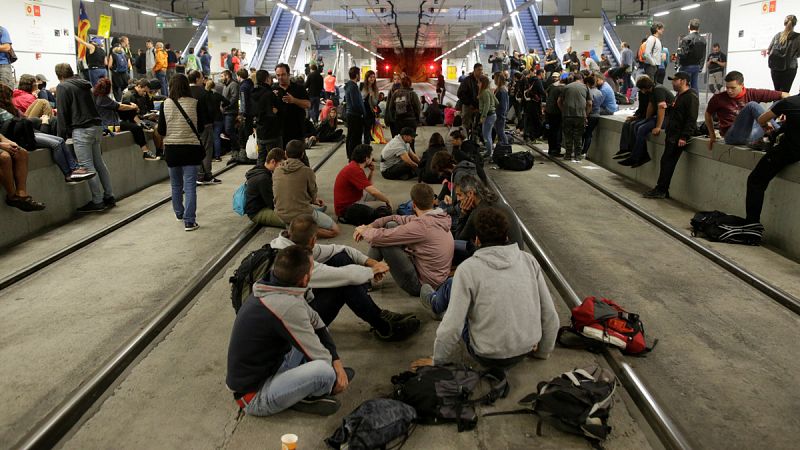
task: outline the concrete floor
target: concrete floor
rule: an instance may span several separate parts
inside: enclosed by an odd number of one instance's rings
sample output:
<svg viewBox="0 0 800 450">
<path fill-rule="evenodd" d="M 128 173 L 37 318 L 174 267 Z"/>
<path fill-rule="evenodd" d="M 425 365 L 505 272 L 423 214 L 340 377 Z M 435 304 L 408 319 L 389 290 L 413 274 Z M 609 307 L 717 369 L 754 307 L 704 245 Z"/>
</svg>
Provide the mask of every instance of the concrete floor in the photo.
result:
<svg viewBox="0 0 800 450">
<path fill-rule="evenodd" d="M 368 326 L 345 309 L 331 326 L 343 363 L 356 369 L 356 377 L 349 390 L 340 396 L 343 406 L 337 415 L 323 418 L 288 411 L 270 418 L 238 417 L 238 410 L 224 384 L 228 340 L 234 316 L 230 306 L 228 277 L 246 253 L 272 239 L 279 230 L 264 229 L 205 291 L 160 343 L 135 366 L 76 433 L 64 443 L 65 448 L 258 448 L 277 446 L 281 435 L 289 432 L 299 434 L 301 446 L 308 448 L 324 448 L 323 439 L 330 435 L 341 422 L 341 418 L 366 399 L 389 394 L 391 390 L 390 377 L 406 369 L 411 361 L 431 354 L 437 323 L 422 315 L 423 324 L 420 333 L 403 343 L 381 343 L 369 334 Z M 543 437 L 535 436 L 535 420 L 527 416 L 508 416 L 500 418 L 482 418 L 473 432 L 458 433 L 453 425 L 418 427 L 407 444 L 407 448 L 504 448 L 511 449 L 537 447 L 550 449 L 588 448 L 587 442 L 545 425 Z M 548 361 L 526 360 L 510 373 L 512 389 L 509 397 L 482 411 L 516 409 L 516 401 L 535 389 L 536 384 L 572 368 L 603 362 L 589 352 L 558 349 Z M 650 448 L 650 432 L 625 394 L 620 390 L 611 420 L 614 430 L 606 446 L 612 449 Z M 381 307 L 402 312 L 420 311 L 416 299 L 408 297 L 388 278 L 372 296 Z M 346 163 L 343 148 L 318 173 L 319 192 L 329 204 L 332 200 L 332 183 L 336 173 Z M 385 181 L 378 174 L 375 183 L 397 203 L 408 199 L 411 182 Z M 350 226 L 343 226 L 344 232 L 334 242 L 353 245 L 366 251 L 364 244 L 353 244 Z M 417 147 L 423 149 L 433 129 L 421 128 Z M 556 301 L 563 322 L 568 321 L 568 312 L 563 302 Z"/>
</svg>

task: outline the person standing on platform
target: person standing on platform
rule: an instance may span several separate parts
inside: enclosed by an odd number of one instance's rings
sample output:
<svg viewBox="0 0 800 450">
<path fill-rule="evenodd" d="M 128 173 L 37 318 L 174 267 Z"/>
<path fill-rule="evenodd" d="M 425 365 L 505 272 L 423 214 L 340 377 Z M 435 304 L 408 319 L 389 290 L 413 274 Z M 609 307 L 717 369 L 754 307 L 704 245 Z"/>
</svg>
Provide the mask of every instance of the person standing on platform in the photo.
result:
<svg viewBox="0 0 800 450">
<path fill-rule="evenodd" d="M 543 69 L 531 71 L 531 75 L 527 80 L 525 93 L 524 136 L 531 141 L 539 139 L 542 134 L 541 112 L 542 110 L 542 100 L 546 98 L 546 93 L 542 81 L 544 74 Z"/>
<path fill-rule="evenodd" d="M 332 70 L 328 70 L 325 78 L 324 79 L 324 94 L 326 100 L 333 100 L 335 96 L 336 86 L 336 78 L 333 74 Z"/>
<path fill-rule="evenodd" d="M 722 91 L 723 83 L 723 78 L 725 74 L 725 70 L 727 63 L 727 55 L 721 51 L 720 44 L 715 42 L 712 46 L 712 51 L 709 55 L 707 60 L 708 68 L 708 89 L 714 94 Z"/>
<path fill-rule="evenodd" d="M 404 129 L 408 128 L 413 130 L 415 135 L 421 112 L 422 106 L 418 95 L 413 91 L 411 79 L 406 75 L 401 78 L 401 88 L 394 91 L 391 95 L 387 105 L 387 113 L 390 117 L 390 123 L 394 128 L 395 132 Z M 413 140 L 411 146 L 412 151 L 416 150 Z"/>
<path fill-rule="evenodd" d="M 348 73 L 350 79 L 344 84 L 345 120 L 347 127 L 347 141 L 346 145 L 348 162 L 353 156 L 353 151 L 357 145 L 362 143 L 364 132 L 364 101 L 358 89 L 358 81 L 361 76 L 361 70 L 357 67 L 351 67 Z"/>
<path fill-rule="evenodd" d="M 58 136 L 64 139 L 72 138 L 75 152 L 79 165 L 90 172 L 94 172 L 98 175 L 88 181 L 92 199 L 85 205 L 78 208 L 78 212 L 86 213 L 103 211 L 116 205 L 115 199 L 113 194 L 110 174 L 103 160 L 100 143 L 102 136 L 101 120 L 92 95 L 92 85 L 86 80 L 76 77 L 70 65 L 65 63 L 55 65 L 55 72 L 59 81 L 56 92 Z"/>
<path fill-rule="evenodd" d="M 240 92 L 239 85 L 235 78 L 235 75 L 230 70 L 224 70 L 221 75 L 222 81 L 224 85 L 222 95 L 229 104 L 223 110 L 223 127 L 225 136 L 222 138 L 229 141 L 231 157 L 227 163 L 229 165 L 239 162 L 240 158 L 239 152 L 240 150 L 238 132 L 236 128 L 236 122 L 239 112 L 239 98 Z"/>
<path fill-rule="evenodd" d="M 480 85 L 480 79 L 483 74 L 483 66 L 479 63 L 475 63 L 473 70 L 460 84 L 457 92 L 457 96 L 462 105 L 462 117 L 463 125 L 467 133 L 468 138 L 473 136 L 476 129 L 476 125 L 475 114 L 478 110 L 478 97 Z"/>
<path fill-rule="evenodd" d="M 134 73 L 134 68 L 133 66 L 135 59 L 131 50 L 130 45 L 129 39 L 126 35 L 119 38 L 119 44 L 122 48 L 126 58 L 128 62 L 128 66 L 130 70 L 128 74 L 130 80 L 135 78 Z M 127 87 L 126 84 L 123 89 Z"/>
<path fill-rule="evenodd" d="M 288 145 L 289 141 L 296 140 L 305 141 L 304 129 L 304 125 L 310 104 L 307 92 L 303 84 L 299 84 L 291 81 L 289 65 L 280 62 L 275 69 L 275 73 L 277 80 L 277 85 L 273 87 L 280 102 L 278 107 L 282 122 L 282 137 L 284 145 Z M 308 160 L 304 152 L 302 160 L 308 165 Z"/>
<path fill-rule="evenodd" d="M 645 47 L 643 55 L 644 61 L 644 72 L 650 79 L 655 80 L 655 76 L 659 66 L 661 65 L 662 49 L 661 37 L 664 31 L 664 23 L 656 22 L 650 27 L 651 35 L 647 39 L 645 43 Z"/>
<path fill-rule="evenodd" d="M 77 36 L 75 36 L 75 40 L 86 47 L 87 51 L 86 56 L 86 63 L 88 67 L 89 82 L 94 86 L 100 78 L 107 77 L 107 66 L 106 53 L 102 47 L 102 39 L 98 37 L 92 38 L 90 43 Z"/>
<path fill-rule="evenodd" d="M 159 114 L 158 133 L 163 136 L 166 160 L 169 170 L 171 185 L 173 210 L 177 219 L 184 222 L 184 230 L 188 232 L 197 230 L 199 226 L 196 220 L 197 195 L 196 195 L 198 167 L 202 162 L 205 153 L 198 134 L 204 128 L 206 121 L 206 108 L 202 100 L 199 102 L 193 98 L 188 79 L 182 74 L 176 74 L 170 82 L 170 97 L 163 102 Z"/>
<path fill-rule="evenodd" d="M 319 116 L 321 96 L 323 89 L 324 80 L 323 79 L 316 64 L 311 64 L 309 67 L 310 71 L 305 84 L 306 89 L 307 89 L 310 102 L 310 107 L 308 111 L 309 117 L 316 126 L 319 122 Z"/>
<path fill-rule="evenodd" d="M 219 115 L 219 101 L 215 101 L 211 92 L 206 90 L 205 85 L 205 80 L 201 72 L 197 70 L 191 70 L 188 74 L 189 85 L 192 97 L 198 101 L 198 107 L 204 108 L 205 126 L 201 129 L 197 129 L 200 134 L 200 139 L 204 149 L 204 156 L 202 162 L 198 167 L 197 185 L 209 185 L 222 183 L 220 179 L 213 177 L 212 166 L 212 162 L 215 152 L 214 143 L 215 139 L 214 132 L 214 122 L 215 116 Z M 219 94 L 215 94 L 220 98 Z"/>
<path fill-rule="evenodd" d="M 559 72 L 561 67 L 560 62 L 555 52 L 552 48 L 547 48 L 544 63 L 545 63 L 544 68 L 545 69 L 547 78 L 550 78 L 551 75 L 556 72 Z"/>
<path fill-rule="evenodd" d="M 179 61 L 178 57 L 175 51 L 171 47 L 171 43 L 166 43 L 164 49 L 167 55 L 167 73 L 166 71 L 167 79 L 167 83 L 175 75 L 176 71 L 176 67 Z"/>
<path fill-rule="evenodd" d="M 190 47 L 187 54 L 184 56 L 184 60 L 185 70 L 187 74 L 192 70 L 199 71 L 201 70 L 199 59 L 194 52 L 194 47 Z"/>
<path fill-rule="evenodd" d="M 146 41 L 145 57 L 145 61 L 146 77 L 149 79 L 155 78 L 155 74 L 153 70 L 156 63 L 154 43 L 150 40 Z"/>
<path fill-rule="evenodd" d="M 117 45 L 112 49 L 111 56 L 111 78 L 114 98 L 118 103 L 122 98 L 122 92 L 128 87 L 129 81 L 130 63 L 120 42 L 118 41 Z"/>
<path fill-rule="evenodd" d="M 676 93 L 675 99 L 667 110 L 668 116 L 665 133 L 665 147 L 662 156 L 659 177 L 655 188 L 643 194 L 643 197 L 658 199 L 669 197 L 669 187 L 678 161 L 683 151 L 694 134 L 699 110 L 699 100 L 697 94 L 690 86 L 692 74 L 684 72 L 677 72 L 674 76 L 669 78 Z"/>
<path fill-rule="evenodd" d="M 563 81 L 559 79 L 555 84 L 551 85 L 547 92 L 547 97 L 545 110 L 546 120 L 549 127 L 548 134 L 548 154 L 551 156 L 561 156 L 562 128 L 562 114 L 558 104 L 560 98 L 563 93 L 565 87 Z"/>
<path fill-rule="evenodd" d="M 495 123 L 495 130 L 497 134 L 499 143 L 505 145 L 509 144 L 505 129 L 507 115 L 510 105 L 509 93 L 506 84 L 507 81 L 504 75 L 501 74 L 495 77 L 495 83 L 496 87 L 494 94 L 498 102 L 497 109 L 496 108 L 497 119 Z"/>
<path fill-rule="evenodd" d="M 376 115 L 375 111 L 379 102 L 379 94 L 377 86 L 377 79 L 375 71 L 369 70 L 366 74 L 362 84 L 360 93 L 363 99 L 364 111 L 363 144 L 370 144 L 372 141 L 372 129 L 376 122 Z"/>
<path fill-rule="evenodd" d="M 145 50 L 139 49 L 134 63 L 135 71 L 135 78 L 139 79 L 143 79 L 147 77 L 146 59 L 146 55 Z"/>
<path fill-rule="evenodd" d="M 278 115 L 280 100 L 275 94 L 271 85 L 269 73 L 265 70 L 258 70 L 256 73 L 256 85 L 253 91 L 252 97 L 254 109 L 256 115 L 255 119 L 258 147 L 258 156 L 256 166 L 260 167 L 265 164 L 268 153 L 272 149 L 277 148 L 284 149 L 284 144 L 282 137 L 283 126 L 281 117 Z"/>
<path fill-rule="evenodd" d="M 691 79 L 691 87 L 697 94 L 699 87 L 698 79 L 704 64 L 707 44 L 704 37 L 699 34 L 700 23 L 699 19 L 694 18 L 689 21 L 688 27 L 689 33 L 681 39 L 678 51 L 678 59 L 680 71 L 690 74 Z M 669 64 L 669 57 L 668 57 L 665 64 Z"/>
<path fill-rule="evenodd" d="M 491 82 L 488 77 L 482 76 L 480 80 L 480 90 L 478 98 L 479 102 L 480 119 L 482 135 L 485 145 L 484 157 L 491 159 L 494 150 L 492 138 L 492 134 L 497 118 L 496 110 L 498 101 L 489 87 Z"/>
<path fill-rule="evenodd" d="M 207 47 L 202 47 L 200 53 L 200 62 L 202 70 L 203 75 L 205 78 L 209 78 L 211 74 L 211 62 L 212 58 L 208 51 Z"/>
<path fill-rule="evenodd" d="M 240 68 L 237 73 L 239 84 L 239 113 L 240 117 L 239 144 L 240 149 L 246 147 L 249 137 L 254 133 L 253 128 L 253 123 L 254 107 L 252 99 L 252 94 L 254 87 L 254 83 L 249 77 L 248 71 L 244 68 Z"/>
<path fill-rule="evenodd" d="M 620 54 L 620 67 L 615 77 L 624 79 L 623 80 L 621 88 L 621 92 L 624 96 L 628 97 L 628 90 L 633 88 L 632 76 L 634 61 L 634 54 L 627 42 L 622 42 L 622 46 L 623 50 Z"/>
<path fill-rule="evenodd" d="M 583 77 L 579 72 L 572 75 L 576 80 L 566 86 L 561 97 L 559 97 L 558 104 L 562 112 L 562 124 L 564 132 L 564 141 L 566 152 L 564 156 L 564 160 L 571 160 L 580 161 L 582 149 L 582 137 L 584 133 L 588 114 L 591 110 L 592 106 L 591 94 L 583 81 Z"/>
<path fill-rule="evenodd" d="M 168 57 L 167 53 L 164 49 L 164 44 L 157 41 L 155 49 L 155 64 L 152 69 L 155 76 L 161 84 L 161 88 L 160 90 L 162 95 L 167 96 L 168 94 Z"/>
<path fill-rule="evenodd" d="M 797 23 L 797 17 L 793 15 L 787 15 L 784 21 L 784 30 L 776 34 L 772 40 L 767 50 L 768 56 L 768 62 L 775 90 L 785 92 L 789 92 L 796 76 L 798 66 L 797 59 L 800 58 L 800 35 L 793 30 Z"/>
<path fill-rule="evenodd" d="M 4 27 L 0 26 L 0 81 L 13 89 L 17 84 L 14 76 L 14 72 L 10 62 L 9 54 L 12 49 L 12 41 L 8 30 Z"/>
</svg>

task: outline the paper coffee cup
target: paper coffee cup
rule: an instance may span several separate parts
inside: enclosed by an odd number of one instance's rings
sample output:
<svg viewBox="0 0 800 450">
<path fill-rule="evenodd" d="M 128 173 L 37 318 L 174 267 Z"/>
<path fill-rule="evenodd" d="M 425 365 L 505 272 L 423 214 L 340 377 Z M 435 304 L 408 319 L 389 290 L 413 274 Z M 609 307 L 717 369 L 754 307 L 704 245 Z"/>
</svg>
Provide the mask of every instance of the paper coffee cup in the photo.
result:
<svg viewBox="0 0 800 450">
<path fill-rule="evenodd" d="M 281 437 L 282 450 L 296 450 L 297 446 L 298 436 L 294 434 L 286 434 Z"/>
</svg>

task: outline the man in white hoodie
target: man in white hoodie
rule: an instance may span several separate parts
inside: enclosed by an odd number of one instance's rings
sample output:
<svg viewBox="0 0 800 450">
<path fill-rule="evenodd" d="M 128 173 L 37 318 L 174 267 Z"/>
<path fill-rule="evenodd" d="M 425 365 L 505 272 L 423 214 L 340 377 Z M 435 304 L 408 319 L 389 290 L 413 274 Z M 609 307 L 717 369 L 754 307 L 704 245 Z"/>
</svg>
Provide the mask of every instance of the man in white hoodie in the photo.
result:
<svg viewBox="0 0 800 450">
<path fill-rule="evenodd" d="M 432 363 L 439 365 L 456 360 L 459 341 L 463 340 L 471 356 L 485 367 L 509 368 L 531 353 L 534 357 L 546 359 L 553 350 L 559 326 L 559 320 L 541 269 L 533 256 L 520 250 L 517 244 L 508 240 L 509 222 L 504 213 L 494 207 L 477 211 L 476 229 L 477 233 L 476 243 L 480 248 L 459 266 L 452 281 L 452 289 L 448 290 L 449 298 L 442 298 L 429 291 L 423 301 L 427 308 L 435 311 L 445 309 L 444 316 L 437 330 Z"/>
<path fill-rule="evenodd" d="M 385 341 L 397 341 L 405 339 L 412 335 L 419 329 L 420 321 L 412 314 L 400 314 L 379 308 L 373 301 L 368 292 L 371 280 L 380 281 L 389 270 L 389 266 L 385 263 L 369 258 L 358 250 L 348 246 L 333 244 L 317 244 L 318 225 L 311 214 L 301 214 L 292 220 L 287 230 L 269 244 L 274 249 L 281 249 L 294 245 L 302 246 L 311 251 L 314 262 L 309 286 L 312 290 L 313 298 L 309 304 L 320 316 L 325 323 L 330 325 L 345 304 L 360 318 L 372 326 L 373 332 L 378 339 Z"/>
</svg>

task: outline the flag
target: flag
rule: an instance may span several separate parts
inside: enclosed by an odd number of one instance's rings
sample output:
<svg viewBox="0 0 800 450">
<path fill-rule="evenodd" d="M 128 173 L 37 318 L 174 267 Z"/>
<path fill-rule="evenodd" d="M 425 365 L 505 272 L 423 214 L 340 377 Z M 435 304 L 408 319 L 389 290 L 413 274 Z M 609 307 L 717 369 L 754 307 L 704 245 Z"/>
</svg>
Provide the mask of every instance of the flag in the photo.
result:
<svg viewBox="0 0 800 450">
<path fill-rule="evenodd" d="M 78 37 L 84 40 L 84 41 L 88 41 L 88 32 L 91 25 L 87 14 L 82 1 L 81 1 L 79 5 L 78 33 Z M 78 56 L 80 60 L 84 60 L 86 55 L 86 49 L 83 44 L 79 44 L 78 49 Z"/>
</svg>

